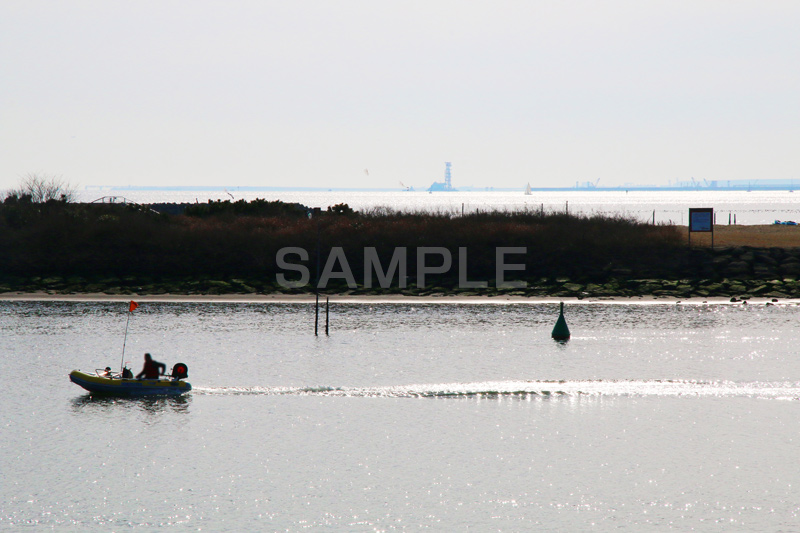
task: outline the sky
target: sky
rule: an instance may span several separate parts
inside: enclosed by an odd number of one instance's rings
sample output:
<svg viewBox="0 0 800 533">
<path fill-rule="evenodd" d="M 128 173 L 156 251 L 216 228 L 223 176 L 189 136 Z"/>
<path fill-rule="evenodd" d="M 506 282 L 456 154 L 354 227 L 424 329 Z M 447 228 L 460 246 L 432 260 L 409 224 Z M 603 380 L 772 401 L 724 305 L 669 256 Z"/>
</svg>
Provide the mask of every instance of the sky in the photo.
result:
<svg viewBox="0 0 800 533">
<path fill-rule="evenodd" d="M 0 0 L 0 190 L 16 187 L 25 175 L 55 176 L 78 188 L 94 185 L 399 188 L 401 183 L 421 188 L 443 179 L 445 162 L 451 162 L 454 186 L 565 187 L 588 181 L 612 187 L 626 183 L 666 185 L 677 180 L 800 179 L 800 4 L 797 0 L 499 1 L 219 1 L 199 0 L 73 1 Z"/>
</svg>

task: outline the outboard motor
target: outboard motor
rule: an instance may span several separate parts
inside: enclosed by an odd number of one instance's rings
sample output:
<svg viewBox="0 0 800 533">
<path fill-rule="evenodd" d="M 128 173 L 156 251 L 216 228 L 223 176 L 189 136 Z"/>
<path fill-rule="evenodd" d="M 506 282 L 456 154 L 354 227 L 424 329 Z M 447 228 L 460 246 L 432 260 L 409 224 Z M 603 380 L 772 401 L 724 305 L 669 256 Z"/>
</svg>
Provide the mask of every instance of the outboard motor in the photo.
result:
<svg viewBox="0 0 800 533">
<path fill-rule="evenodd" d="M 178 363 L 173 366 L 172 372 L 172 378 L 177 380 L 184 379 L 188 378 L 188 366 L 183 363 Z"/>
</svg>

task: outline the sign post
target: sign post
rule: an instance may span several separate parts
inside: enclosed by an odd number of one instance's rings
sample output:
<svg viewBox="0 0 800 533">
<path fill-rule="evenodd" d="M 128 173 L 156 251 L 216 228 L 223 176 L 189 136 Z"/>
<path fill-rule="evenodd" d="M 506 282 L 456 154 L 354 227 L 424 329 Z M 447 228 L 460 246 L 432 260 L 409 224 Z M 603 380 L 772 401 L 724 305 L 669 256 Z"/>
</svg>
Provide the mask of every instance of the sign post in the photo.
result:
<svg viewBox="0 0 800 533">
<path fill-rule="evenodd" d="M 714 248 L 714 239 L 713 208 L 689 208 L 689 224 L 688 233 L 689 245 L 691 245 L 691 236 L 692 232 L 711 232 L 711 247 Z"/>
</svg>

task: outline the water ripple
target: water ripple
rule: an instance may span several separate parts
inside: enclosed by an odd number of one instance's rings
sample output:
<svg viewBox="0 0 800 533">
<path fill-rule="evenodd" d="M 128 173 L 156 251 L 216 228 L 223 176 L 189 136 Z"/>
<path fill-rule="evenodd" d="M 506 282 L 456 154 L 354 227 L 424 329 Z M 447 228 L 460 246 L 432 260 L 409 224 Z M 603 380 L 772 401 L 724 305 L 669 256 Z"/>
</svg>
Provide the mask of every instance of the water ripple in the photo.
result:
<svg viewBox="0 0 800 533">
<path fill-rule="evenodd" d="M 587 381 L 501 381 L 372 387 L 195 387 L 192 393 L 203 395 L 303 395 L 341 397 L 433 398 L 471 398 L 580 396 L 584 395 L 597 396 L 720 397 L 745 397 L 767 399 L 800 399 L 800 382 L 752 382 L 673 380 L 591 380 Z"/>
</svg>

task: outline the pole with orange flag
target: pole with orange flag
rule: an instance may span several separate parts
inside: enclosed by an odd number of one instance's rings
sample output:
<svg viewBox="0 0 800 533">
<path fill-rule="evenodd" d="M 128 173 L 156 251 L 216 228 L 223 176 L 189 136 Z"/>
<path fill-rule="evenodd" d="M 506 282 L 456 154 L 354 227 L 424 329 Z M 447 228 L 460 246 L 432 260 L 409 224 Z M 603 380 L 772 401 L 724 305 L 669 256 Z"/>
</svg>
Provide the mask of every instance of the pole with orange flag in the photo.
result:
<svg viewBox="0 0 800 533">
<path fill-rule="evenodd" d="M 134 301 L 130 301 L 129 307 L 129 311 L 126 323 L 125 335 L 123 345 L 121 365 L 120 373 L 122 373 L 124 369 L 124 358 L 128 327 L 131 314 L 139 305 Z"/>
</svg>

